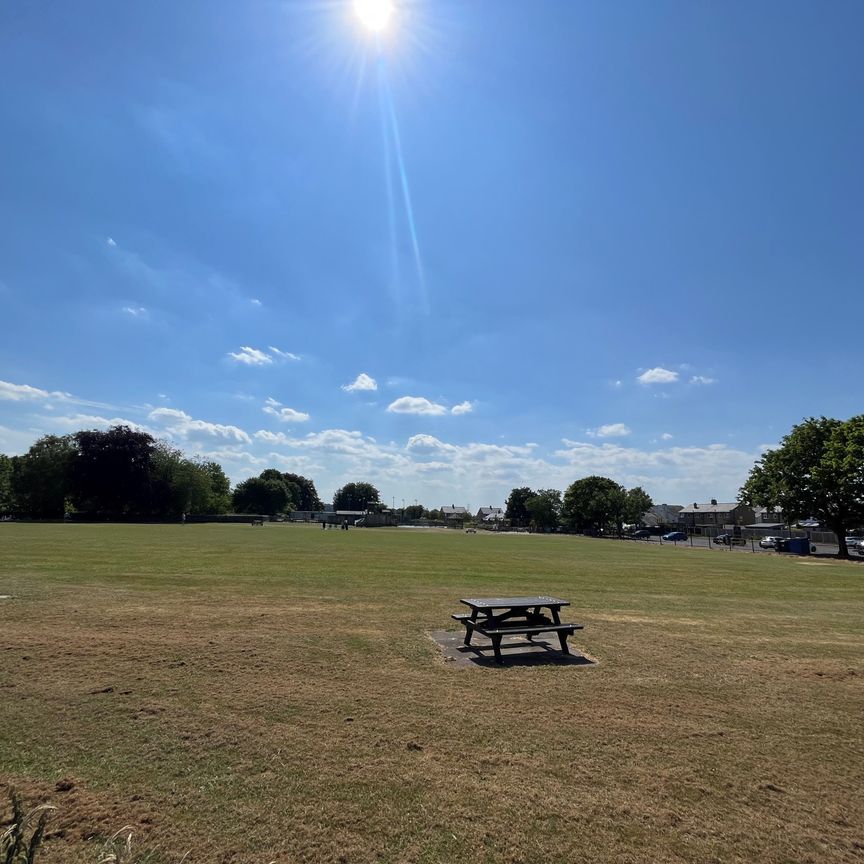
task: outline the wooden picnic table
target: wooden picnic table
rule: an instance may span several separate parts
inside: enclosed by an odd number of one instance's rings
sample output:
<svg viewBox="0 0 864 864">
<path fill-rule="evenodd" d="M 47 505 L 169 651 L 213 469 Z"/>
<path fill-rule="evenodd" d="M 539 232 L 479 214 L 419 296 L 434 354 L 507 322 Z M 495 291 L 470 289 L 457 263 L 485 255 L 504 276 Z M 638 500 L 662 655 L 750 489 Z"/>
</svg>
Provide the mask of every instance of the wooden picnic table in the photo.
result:
<svg viewBox="0 0 864 864">
<path fill-rule="evenodd" d="M 512 634 L 525 635 L 530 643 L 538 633 L 555 632 L 558 636 L 562 653 L 569 654 L 566 638 L 578 629 L 584 629 L 582 624 L 562 623 L 560 619 L 560 608 L 570 605 L 569 601 L 545 595 L 534 596 L 479 598 L 463 598 L 459 601 L 471 609 L 470 614 L 455 614 L 450 617 L 466 626 L 465 645 L 470 645 L 472 636 L 476 632 L 488 637 L 491 641 L 497 663 L 503 663 L 500 647 L 503 636 Z M 543 611 L 548 609 L 548 615 Z"/>
</svg>

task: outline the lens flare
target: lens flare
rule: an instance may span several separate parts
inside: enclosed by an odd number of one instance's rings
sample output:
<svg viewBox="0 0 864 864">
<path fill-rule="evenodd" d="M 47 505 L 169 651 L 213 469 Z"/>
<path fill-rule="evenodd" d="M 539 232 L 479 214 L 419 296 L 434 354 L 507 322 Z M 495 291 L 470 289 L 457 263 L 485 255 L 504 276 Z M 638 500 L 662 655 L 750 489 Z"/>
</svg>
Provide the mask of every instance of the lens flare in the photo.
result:
<svg viewBox="0 0 864 864">
<path fill-rule="evenodd" d="M 354 0 L 354 11 L 364 26 L 370 31 L 379 32 L 385 30 L 391 18 L 393 11 L 393 5 L 391 0 Z"/>
</svg>

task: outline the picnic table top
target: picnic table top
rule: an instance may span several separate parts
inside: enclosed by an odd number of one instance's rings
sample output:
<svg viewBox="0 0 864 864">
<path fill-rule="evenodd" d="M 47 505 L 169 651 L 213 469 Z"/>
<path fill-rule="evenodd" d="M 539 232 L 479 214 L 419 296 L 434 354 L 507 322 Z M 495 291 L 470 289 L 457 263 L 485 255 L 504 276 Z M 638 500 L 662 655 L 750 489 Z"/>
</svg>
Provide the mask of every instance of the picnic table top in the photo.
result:
<svg viewBox="0 0 864 864">
<path fill-rule="evenodd" d="M 569 601 L 544 595 L 542 596 L 502 597 L 492 598 L 462 598 L 460 602 L 472 608 L 483 609 L 508 608 L 554 607 L 569 606 Z"/>
</svg>

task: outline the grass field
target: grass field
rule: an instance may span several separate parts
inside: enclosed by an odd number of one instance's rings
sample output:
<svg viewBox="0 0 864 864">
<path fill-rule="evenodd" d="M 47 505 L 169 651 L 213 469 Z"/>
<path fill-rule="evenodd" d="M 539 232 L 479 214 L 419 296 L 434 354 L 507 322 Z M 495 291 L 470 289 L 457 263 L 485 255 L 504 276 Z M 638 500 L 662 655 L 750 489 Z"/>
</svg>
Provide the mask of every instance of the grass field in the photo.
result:
<svg viewBox="0 0 864 864">
<path fill-rule="evenodd" d="M 42 861 L 93 861 L 102 838 L 129 824 L 142 861 L 203 862 L 490 862 L 863 862 L 864 853 L 864 565 L 566 537 L 510 536 L 390 529 L 323 532 L 307 526 L 0 525 L 0 595 L 0 668 L 0 792 L 14 784 L 32 805 L 47 799 L 59 807 Z M 551 593 L 574 601 L 567 618 L 586 624 L 571 643 L 600 661 L 596 667 L 451 668 L 425 633 L 449 626 L 460 596 Z"/>
</svg>

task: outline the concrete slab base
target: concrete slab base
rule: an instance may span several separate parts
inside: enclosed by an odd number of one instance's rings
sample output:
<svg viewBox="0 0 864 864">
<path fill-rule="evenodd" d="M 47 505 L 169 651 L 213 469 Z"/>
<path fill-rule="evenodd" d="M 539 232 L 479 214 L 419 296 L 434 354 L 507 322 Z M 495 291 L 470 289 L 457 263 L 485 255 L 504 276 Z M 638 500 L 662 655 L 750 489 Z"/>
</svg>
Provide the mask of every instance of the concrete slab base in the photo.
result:
<svg viewBox="0 0 864 864">
<path fill-rule="evenodd" d="M 568 656 L 561 653 L 558 638 L 554 634 L 537 636 L 532 642 L 518 635 L 504 637 L 501 644 L 503 665 L 496 664 L 491 641 L 479 634 L 475 634 L 469 647 L 463 644 L 465 631 L 437 630 L 429 633 L 430 638 L 439 646 L 445 662 L 456 667 L 483 666 L 498 668 L 505 668 L 517 666 L 557 666 L 590 667 L 598 665 L 596 660 L 578 652 L 572 644 L 572 638 L 567 642 L 572 653 Z"/>
</svg>

